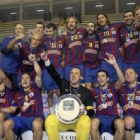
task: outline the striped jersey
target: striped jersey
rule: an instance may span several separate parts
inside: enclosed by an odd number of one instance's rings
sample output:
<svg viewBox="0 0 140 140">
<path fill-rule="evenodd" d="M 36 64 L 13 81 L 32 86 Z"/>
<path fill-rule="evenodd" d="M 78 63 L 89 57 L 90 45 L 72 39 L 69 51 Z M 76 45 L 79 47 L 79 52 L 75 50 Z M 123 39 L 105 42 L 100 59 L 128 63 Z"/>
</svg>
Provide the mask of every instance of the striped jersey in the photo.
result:
<svg viewBox="0 0 140 140">
<path fill-rule="evenodd" d="M 28 59 L 29 54 L 36 54 L 37 60 L 39 63 L 40 65 L 42 61 L 40 57 L 40 53 L 45 49 L 40 45 L 34 48 L 33 49 L 30 45 L 30 42 L 25 42 L 23 43 L 18 43 L 19 47 L 20 55 L 20 65 L 18 73 L 18 75 L 22 75 L 22 73 L 26 72 L 30 74 L 31 77 L 35 77 L 36 74 L 35 73 L 33 63 L 29 61 L 29 57 Z"/>
<path fill-rule="evenodd" d="M 0 95 L 0 107 L 6 108 L 4 107 L 10 107 L 12 103 L 14 95 L 14 90 L 12 89 L 8 89 L 10 88 L 5 87 L 5 91 L 1 92 Z"/>
<path fill-rule="evenodd" d="M 51 62 L 56 69 L 58 68 L 62 68 L 61 63 L 63 60 L 63 52 L 64 44 L 63 37 L 61 36 L 56 37 L 55 39 L 51 39 L 47 37 L 46 36 L 45 45 L 45 49 L 48 55 L 48 57 Z"/>
<path fill-rule="evenodd" d="M 111 83 L 108 87 L 107 89 L 103 90 L 100 89 L 100 87 L 94 88 L 92 91 L 93 99 L 96 105 L 96 114 L 94 115 L 98 116 L 101 115 L 114 116 L 118 116 L 117 104 L 118 100 L 117 95 L 118 97 L 117 92 L 114 87 L 114 83 Z"/>
<path fill-rule="evenodd" d="M 65 65 L 71 65 L 80 64 L 85 61 L 85 54 L 83 42 L 84 38 L 84 30 L 82 29 L 77 29 L 74 34 L 70 34 L 68 31 L 67 34 L 64 38 L 65 44 Z"/>
<path fill-rule="evenodd" d="M 123 86 L 119 93 L 120 93 L 119 99 L 120 103 L 120 105 L 121 105 L 123 109 L 124 115 L 140 115 L 140 85 L 138 82 L 137 85 L 133 88 L 131 88 L 128 86 L 127 85 Z"/>
<path fill-rule="evenodd" d="M 121 58 L 122 55 L 120 49 L 119 51 L 120 45 L 119 31 L 124 25 L 124 23 L 119 22 L 117 23 L 109 24 L 107 28 L 103 29 L 105 28 L 99 28 L 101 27 L 97 28 L 97 30 L 96 31 L 100 41 L 101 45 L 101 47 L 99 57 L 101 59 L 103 59 L 107 57 L 106 55 L 106 51 L 107 52 L 111 54 L 116 58 Z"/>
<path fill-rule="evenodd" d="M 133 24 L 132 26 L 129 30 L 126 26 L 121 29 L 120 32 L 120 39 L 123 46 L 123 52 L 124 50 L 123 59 L 124 62 L 129 64 L 131 63 L 135 63 L 140 62 L 140 28 L 136 27 Z"/>
<path fill-rule="evenodd" d="M 96 35 L 92 38 L 87 37 L 89 36 L 85 37 L 84 42 L 85 55 L 86 57 L 85 63 L 85 67 L 90 68 L 95 68 L 99 66 L 100 66 L 99 54 L 100 46 L 97 36 Z"/>
<path fill-rule="evenodd" d="M 44 116 L 43 111 L 43 107 L 41 93 L 41 89 L 37 87 L 37 86 L 34 82 L 31 84 L 31 88 L 30 91 L 27 92 L 23 90 L 21 90 L 17 92 L 13 102 L 12 105 L 12 106 L 17 107 L 20 109 L 21 116 L 32 117 L 30 116 L 37 117 L 42 117 Z"/>
</svg>

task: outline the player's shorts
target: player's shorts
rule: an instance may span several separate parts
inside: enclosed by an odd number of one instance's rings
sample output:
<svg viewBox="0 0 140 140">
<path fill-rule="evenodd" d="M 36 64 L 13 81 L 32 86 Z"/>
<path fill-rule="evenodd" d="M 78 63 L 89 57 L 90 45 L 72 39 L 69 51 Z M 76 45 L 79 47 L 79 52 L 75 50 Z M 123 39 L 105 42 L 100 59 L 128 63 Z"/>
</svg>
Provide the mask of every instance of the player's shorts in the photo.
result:
<svg viewBox="0 0 140 140">
<path fill-rule="evenodd" d="M 118 77 L 115 69 L 114 68 L 114 67 L 104 60 L 102 60 L 101 63 L 101 70 L 104 70 L 108 72 L 109 76 L 109 81 L 112 82 L 119 80 L 118 79 Z M 116 60 L 121 70 L 122 70 L 122 59 L 121 58 Z"/>
<path fill-rule="evenodd" d="M 59 88 L 56 83 L 53 79 L 49 73 L 46 69 L 44 69 L 42 70 L 43 76 L 42 77 L 43 85 L 44 89 L 48 91 L 56 89 L 60 89 Z M 63 69 L 62 68 L 58 68 L 57 71 L 60 75 L 62 78 L 63 76 Z"/>
<path fill-rule="evenodd" d="M 101 134 L 105 132 L 107 132 L 113 135 L 114 135 L 115 131 L 114 123 L 115 119 L 119 119 L 119 117 L 114 116 L 116 117 L 104 116 L 97 116 L 94 118 L 98 118 L 100 121 L 100 125 L 99 129 L 100 133 Z"/>
<path fill-rule="evenodd" d="M 83 80 L 82 78 L 81 82 L 84 83 L 84 64 L 82 63 L 83 64 L 72 65 L 68 65 L 64 67 L 64 78 L 69 81 L 70 79 L 70 73 L 73 68 L 79 68 L 82 72 Z"/>
<path fill-rule="evenodd" d="M 32 130 L 32 125 L 33 121 L 37 118 L 35 117 L 29 117 L 22 116 L 18 116 L 10 118 L 10 119 L 14 121 L 14 131 L 17 136 L 18 134 L 19 128 L 21 131 L 21 133 L 23 133 L 28 130 Z"/>
<path fill-rule="evenodd" d="M 85 83 L 92 83 L 97 84 L 98 83 L 97 78 L 97 73 L 100 69 L 100 67 L 98 67 L 93 69 L 89 68 L 85 68 L 85 69 L 84 73 L 85 71 L 84 75 L 84 79 Z"/>
<path fill-rule="evenodd" d="M 131 64 L 128 64 L 123 62 L 123 71 L 124 73 L 126 69 L 131 68 L 132 68 L 137 72 L 138 76 L 137 80 L 140 82 L 140 62 Z"/>
</svg>

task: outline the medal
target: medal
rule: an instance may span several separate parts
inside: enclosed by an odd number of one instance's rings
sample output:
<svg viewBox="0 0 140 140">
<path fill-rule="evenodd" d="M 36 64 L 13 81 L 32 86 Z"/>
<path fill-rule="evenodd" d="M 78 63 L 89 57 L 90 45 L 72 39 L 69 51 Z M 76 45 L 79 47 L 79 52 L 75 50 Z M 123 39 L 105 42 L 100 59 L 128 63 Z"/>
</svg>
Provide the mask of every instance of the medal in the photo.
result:
<svg viewBox="0 0 140 140">
<path fill-rule="evenodd" d="M 105 91 L 105 94 L 102 94 L 102 91 L 100 90 L 101 95 L 101 99 L 103 103 L 102 102 L 102 106 L 105 110 L 107 107 L 106 101 L 108 94 L 107 96 L 108 89 L 108 87 Z"/>
<path fill-rule="evenodd" d="M 107 39 L 103 39 L 104 43 L 107 43 L 108 42 Z"/>
<path fill-rule="evenodd" d="M 107 104 L 105 103 L 103 103 L 102 106 L 105 110 L 107 108 Z"/>
<path fill-rule="evenodd" d="M 1 92 L 0 95 L 3 97 L 5 93 L 3 92 Z"/>
<path fill-rule="evenodd" d="M 27 94 L 25 97 L 25 101 L 29 101 L 29 96 Z"/>
<path fill-rule="evenodd" d="M 129 105 L 132 106 L 133 106 L 133 101 L 129 101 Z"/>
<path fill-rule="evenodd" d="M 130 42 L 130 38 L 127 38 L 126 42 Z"/>
</svg>

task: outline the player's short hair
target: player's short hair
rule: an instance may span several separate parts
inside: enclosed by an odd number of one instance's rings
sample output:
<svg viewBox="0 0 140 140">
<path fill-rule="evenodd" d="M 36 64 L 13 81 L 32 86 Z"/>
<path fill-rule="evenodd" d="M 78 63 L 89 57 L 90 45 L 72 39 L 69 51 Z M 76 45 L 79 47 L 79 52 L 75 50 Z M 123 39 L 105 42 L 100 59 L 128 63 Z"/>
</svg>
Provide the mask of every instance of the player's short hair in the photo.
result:
<svg viewBox="0 0 140 140">
<path fill-rule="evenodd" d="M 70 74 L 72 70 L 75 69 L 79 69 L 81 77 L 82 75 L 82 70 L 78 67 L 73 67 L 70 72 Z"/>
<path fill-rule="evenodd" d="M 123 18 L 125 14 L 129 12 L 130 12 L 134 15 L 132 16 L 135 16 L 134 11 L 129 9 L 127 11 L 126 9 L 123 13 Z"/>
<path fill-rule="evenodd" d="M 54 32 L 55 31 L 57 30 L 57 26 L 53 23 L 50 23 L 46 25 L 46 28 L 51 29 L 49 28 L 53 28 Z"/>
<path fill-rule="evenodd" d="M 125 73 L 128 69 L 132 69 L 135 73 L 136 74 L 137 74 L 136 70 L 134 68 L 130 67 L 126 69 L 124 73 L 125 75 Z"/>
<path fill-rule="evenodd" d="M 96 28 L 96 23 L 93 21 L 88 21 L 87 24 L 92 23 L 93 23 Z"/>
<path fill-rule="evenodd" d="M 36 25 L 39 24 L 43 25 L 43 29 L 45 29 L 45 27 L 44 23 L 39 21 L 39 22 L 36 23 Z"/>
<path fill-rule="evenodd" d="M 97 77 L 100 72 L 101 72 L 105 73 L 108 78 L 109 76 L 109 75 L 107 71 L 105 70 L 99 70 L 97 73 Z"/>
</svg>

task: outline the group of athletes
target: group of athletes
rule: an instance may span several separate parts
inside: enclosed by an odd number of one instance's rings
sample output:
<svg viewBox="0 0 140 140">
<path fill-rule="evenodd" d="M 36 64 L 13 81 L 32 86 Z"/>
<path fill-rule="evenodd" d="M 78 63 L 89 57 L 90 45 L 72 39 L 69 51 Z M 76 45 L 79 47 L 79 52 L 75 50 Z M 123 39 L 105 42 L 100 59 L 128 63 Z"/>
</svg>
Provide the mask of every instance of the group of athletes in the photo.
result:
<svg viewBox="0 0 140 140">
<path fill-rule="evenodd" d="M 104 132 L 108 132 L 114 135 L 114 140 L 135 140 L 135 133 L 140 133 L 140 85 L 138 81 L 140 81 L 140 6 L 137 6 L 134 12 L 132 10 L 128 10 L 123 13 L 124 22 L 110 23 L 108 16 L 103 12 L 96 14 L 97 24 L 91 21 L 88 22 L 86 29 L 77 29 L 77 21 L 75 17 L 68 17 L 66 24 L 67 31 L 64 34 L 57 36 L 57 26 L 51 22 L 45 26 L 42 22 L 37 22 L 34 33 L 28 41 L 24 40 L 25 35 L 23 25 L 19 23 L 15 25 L 14 35 L 12 36 L 5 37 L 1 44 L 0 49 L 2 54 L 0 66 L 0 140 L 6 139 L 7 140 L 14 140 L 16 135 L 20 132 L 22 133 L 28 130 L 32 130 L 34 140 L 41 140 L 43 136 L 43 127 L 46 130 L 49 140 L 59 140 L 59 131 L 75 130 L 76 134 L 76 140 L 87 140 L 90 134 L 92 140 L 100 140 L 100 135 Z M 82 114 L 76 122 L 71 124 L 62 123 L 56 116 L 54 111 L 53 94 L 55 92 L 58 98 L 65 94 L 73 94 L 79 97 L 84 106 L 80 108 Z M 46 118 L 44 117 L 41 93 L 42 88 L 47 91 L 50 114 Z M 123 109 L 123 119 L 118 115 L 117 104 L 119 103 Z M 94 101 L 95 106 L 92 105 Z M 21 114 L 17 116 L 18 112 Z"/>
</svg>

